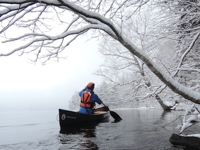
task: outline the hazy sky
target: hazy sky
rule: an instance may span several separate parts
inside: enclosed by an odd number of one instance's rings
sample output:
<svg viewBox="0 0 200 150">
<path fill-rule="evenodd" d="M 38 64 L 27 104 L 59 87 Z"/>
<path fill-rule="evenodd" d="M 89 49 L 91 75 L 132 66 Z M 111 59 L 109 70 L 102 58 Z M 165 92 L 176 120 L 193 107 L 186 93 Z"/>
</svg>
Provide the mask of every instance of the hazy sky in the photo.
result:
<svg viewBox="0 0 200 150">
<path fill-rule="evenodd" d="M 95 82 L 97 86 L 101 83 L 101 78 L 92 74 L 99 68 L 99 66 L 103 61 L 102 56 L 98 52 L 98 45 L 94 40 L 86 42 L 86 38 L 80 38 L 65 51 L 65 55 L 67 52 L 67 59 L 59 61 L 59 63 L 52 60 L 48 62 L 46 66 L 43 66 L 39 63 L 35 65 L 30 63 L 28 59 L 25 55 L 20 57 L 15 54 L 11 56 L 7 57 L 0 57 L 0 68 L 1 72 L 0 77 L 0 111 L 5 110 L 9 111 L 12 110 L 26 110 L 49 109 L 68 108 L 68 102 L 74 93 L 81 90 L 89 82 Z"/>
</svg>

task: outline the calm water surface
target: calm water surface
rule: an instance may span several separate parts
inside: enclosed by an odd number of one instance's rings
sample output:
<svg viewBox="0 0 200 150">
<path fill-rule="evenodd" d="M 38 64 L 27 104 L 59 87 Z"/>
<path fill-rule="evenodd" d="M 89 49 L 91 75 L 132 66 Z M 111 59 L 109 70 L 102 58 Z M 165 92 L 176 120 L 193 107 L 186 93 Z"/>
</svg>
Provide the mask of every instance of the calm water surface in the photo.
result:
<svg viewBox="0 0 200 150">
<path fill-rule="evenodd" d="M 122 121 L 117 123 L 113 123 L 113 119 L 114 118 L 110 117 L 110 121 L 105 123 L 101 123 L 96 126 L 84 127 L 80 129 L 76 129 L 65 134 L 59 133 L 60 129 L 58 120 L 58 112 L 54 111 L 10 112 L 0 112 L 0 150 L 77 150 L 81 149 L 88 150 L 180 150 L 184 148 L 176 147 L 170 144 L 169 139 L 172 133 L 176 133 L 177 132 L 175 128 L 176 126 L 181 120 L 179 119 L 175 122 L 168 125 L 163 128 L 163 126 L 171 122 L 181 114 L 184 114 L 184 112 L 179 112 L 165 113 L 161 110 L 153 109 L 130 109 L 128 110 L 115 110 L 123 119 Z M 199 130 L 199 134 L 200 132 L 199 126 L 194 126 L 190 133 L 194 130 Z"/>
</svg>

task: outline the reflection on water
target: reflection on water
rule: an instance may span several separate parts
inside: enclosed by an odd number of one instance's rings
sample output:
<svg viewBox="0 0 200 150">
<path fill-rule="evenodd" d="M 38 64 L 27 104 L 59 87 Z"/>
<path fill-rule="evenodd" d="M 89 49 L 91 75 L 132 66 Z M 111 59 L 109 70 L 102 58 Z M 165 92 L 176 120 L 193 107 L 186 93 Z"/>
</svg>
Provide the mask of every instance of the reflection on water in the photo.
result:
<svg viewBox="0 0 200 150">
<path fill-rule="evenodd" d="M 167 126 L 164 128 L 162 127 L 166 124 L 173 121 L 181 112 L 165 112 L 161 110 L 150 109 L 140 110 L 136 109 L 134 110 L 118 110 L 117 113 L 124 119 L 119 122 L 115 122 L 111 118 L 111 122 L 97 124 L 96 126 L 92 126 L 76 128 L 67 129 L 61 133 L 60 143 L 67 145 L 64 148 L 75 149 L 80 149 L 95 150 L 99 149 L 104 150 L 135 150 L 133 149 L 140 150 L 182 150 L 182 147 L 176 147 L 172 145 L 169 141 L 170 136 L 175 130 L 176 122 Z M 70 144 L 74 142 L 74 145 Z"/>
<path fill-rule="evenodd" d="M 61 129 L 60 132 L 61 134 L 70 135 L 74 135 L 72 134 L 77 135 L 75 134 L 80 135 L 81 135 L 86 138 L 95 137 L 96 137 L 96 133 L 95 130 L 96 126 L 94 125 L 92 126 L 86 126 L 80 127 L 82 126 L 78 127 L 74 127 Z"/>
<path fill-rule="evenodd" d="M 63 144 L 68 144 L 72 142 L 74 142 L 75 145 L 73 145 L 70 147 L 71 149 L 75 148 L 91 150 L 98 150 L 98 148 L 97 144 L 94 143 L 96 142 L 92 142 L 91 138 L 95 138 L 96 136 L 96 130 L 95 132 L 96 125 L 89 125 L 91 126 L 74 127 L 68 128 L 64 128 L 60 130 L 61 135 L 60 138 L 60 142 Z"/>
<path fill-rule="evenodd" d="M 174 146 L 168 141 L 172 133 L 177 133 L 176 126 L 182 122 L 181 118 L 173 122 L 177 117 L 184 114 L 184 112 L 174 112 L 174 111 L 165 113 L 160 109 L 131 109 L 129 110 L 116 110 L 123 120 L 119 122 L 113 123 L 114 120 L 111 116 L 109 122 L 105 122 L 89 126 L 82 126 L 79 128 L 69 128 L 60 130 L 58 121 L 56 120 L 57 112 L 45 112 L 9 113 L 0 113 L 1 122 L 0 123 L 0 150 L 71 150 L 183 150 L 184 148 Z M 186 131 L 190 133 L 197 131 L 196 133 L 200 133 L 199 123 L 194 125 Z"/>
</svg>

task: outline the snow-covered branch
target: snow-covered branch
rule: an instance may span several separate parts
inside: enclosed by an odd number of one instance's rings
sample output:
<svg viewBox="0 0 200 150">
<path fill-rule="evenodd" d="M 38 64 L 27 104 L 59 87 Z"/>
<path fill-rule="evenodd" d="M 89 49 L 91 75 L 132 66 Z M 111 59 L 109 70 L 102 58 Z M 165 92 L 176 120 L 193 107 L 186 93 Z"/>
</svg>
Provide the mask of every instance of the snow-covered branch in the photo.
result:
<svg viewBox="0 0 200 150">
<path fill-rule="evenodd" d="M 32 1 L 28 0 L 0 0 L 0 13 L 2 20 L 1 25 L 1 32 L 9 39 L 5 42 L 12 42 L 18 40 L 21 42 L 20 46 L 9 52 L 1 50 L 0 56 L 8 56 L 16 52 L 20 51 L 23 53 L 36 51 L 36 58 L 42 58 L 47 57 L 47 59 L 54 57 L 58 57 L 58 54 L 63 51 L 66 47 L 68 45 L 79 36 L 87 32 L 92 29 L 103 31 L 102 35 L 106 33 L 107 34 L 117 41 L 133 55 L 142 60 L 151 71 L 164 83 L 173 91 L 181 95 L 192 102 L 200 104 L 200 93 L 194 91 L 190 88 L 184 86 L 174 79 L 151 58 L 145 49 L 141 49 L 134 40 L 131 39 L 124 33 L 123 28 L 126 23 L 135 12 L 136 11 L 131 9 L 137 4 L 139 10 L 147 1 L 137 1 L 139 0 L 132 1 L 124 0 L 119 2 L 115 1 L 110 1 L 108 6 L 102 5 L 106 8 L 100 7 L 101 4 L 105 4 L 106 2 L 102 0 L 98 1 L 85 1 L 82 3 L 79 1 L 57 0 L 36 0 Z M 12 31 L 12 26 L 17 26 L 13 29 L 19 29 L 19 35 L 13 35 L 8 31 Z M 59 29 L 53 31 L 54 27 L 61 24 L 62 22 L 64 27 L 58 27 Z M 31 21 L 34 25 L 29 25 Z M 55 9 L 59 11 L 51 11 Z M 128 17 L 126 19 L 122 16 Z M 38 5 L 38 8 L 34 7 Z"/>
<path fill-rule="evenodd" d="M 193 125 L 197 122 L 199 122 L 200 113 L 198 109 L 196 108 L 195 104 L 191 104 L 193 105 L 187 105 L 185 112 L 185 114 L 183 118 L 183 122 L 182 125 L 178 125 L 177 129 L 178 128 L 180 128 L 180 134 L 182 134 L 184 130 L 185 130 Z M 189 118 L 186 118 L 187 117 Z"/>
</svg>

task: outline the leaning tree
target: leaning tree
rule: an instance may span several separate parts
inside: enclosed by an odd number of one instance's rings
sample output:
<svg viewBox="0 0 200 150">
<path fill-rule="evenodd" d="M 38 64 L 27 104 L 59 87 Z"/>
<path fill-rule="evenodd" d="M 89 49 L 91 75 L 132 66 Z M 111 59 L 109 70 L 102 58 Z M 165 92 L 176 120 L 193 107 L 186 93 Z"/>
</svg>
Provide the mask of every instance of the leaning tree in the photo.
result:
<svg viewBox="0 0 200 150">
<path fill-rule="evenodd" d="M 11 49 L 1 49 L 0 53 L 0 57 L 7 56 L 16 53 L 22 55 L 28 53 L 32 53 L 36 55 L 34 61 L 42 60 L 44 63 L 50 59 L 59 59 L 63 51 L 66 50 L 68 45 L 69 45 L 80 36 L 91 31 L 89 35 L 93 38 L 103 36 L 107 34 L 120 43 L 132 54 L 140 58 L 153 73 L 164 83 L 175 92 L 181 95 L 192 102 L 200 104 L 200 93 L 194 91 L 194 90 L 179 83 L 169 74 L 154 62 L 152 58 L 151 58 L 134 43 L 134 40 L 130 40 L 123 34 L 123 27 L 131 16 L 134 15 L 133 7 L 137 7 L 139 9 L 150 0 L 140 0 L 142 1 L 134 0 L 131 1 L 127 0 L 113 0 L 109 1 L 103 0 L 29 0 L 0 0 L 1 29 L 0 32 L 2 37 L 4 38 L 3 43 L 14 43 L 17 45 Z"/>
</svg>

